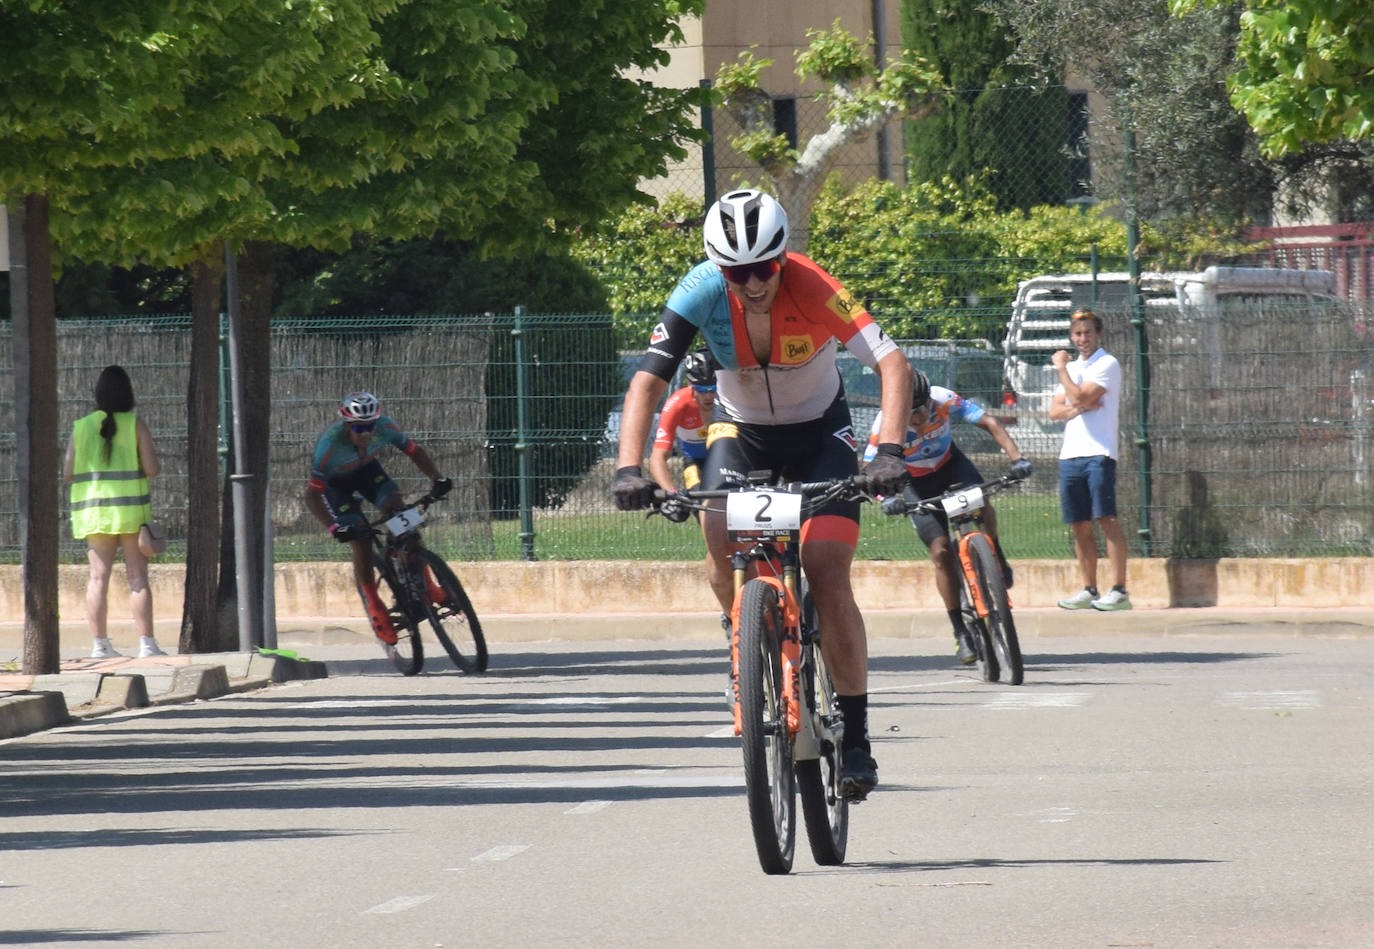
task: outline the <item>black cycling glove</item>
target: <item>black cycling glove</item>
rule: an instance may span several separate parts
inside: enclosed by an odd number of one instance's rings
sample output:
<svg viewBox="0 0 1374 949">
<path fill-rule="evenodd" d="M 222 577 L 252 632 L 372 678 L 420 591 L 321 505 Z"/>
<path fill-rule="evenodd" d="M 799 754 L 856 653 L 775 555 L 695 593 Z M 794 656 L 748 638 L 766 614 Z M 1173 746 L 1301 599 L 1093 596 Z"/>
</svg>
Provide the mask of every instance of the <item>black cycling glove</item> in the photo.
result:
<svg viewBox="0 0 1374 949">
<path fill-rule="evenodd" d="M 643 478 L 640 466 L 626 466 L 617 470 L 612 487 L 612 495 L 617 507 L 622 510 L 637 510 L 651 506 L 656 483 Z"/>
<path fill-rule="evenodd" d="M 350 523 L 345 523 L 341 524 L 336 524 L 331 531 L 335 540 L 345 544 L 362 538 L 362 532 L 358 525 Z"/>
<path fill-rule="evenodd" d="M 1030 459 L 1021 458 L 1011 463 L 1010 470 L 1010 476 L 1015 479 L 1019 480 L 1023 480 L 1031 476 L 1032 470 L 1032 465 Z"/>
<path fill-rule="evenodd" d="M 442 476 L 435 479 L 431 486 L 430 492 L 430 496 L 435 499 L 441 498 L 448 494 L 452 488 L 452 483 L 451 479 Z"/>
<path fill-rule="evenodd" d="M 863 473 L 868 477 L 873 492 L 880 494 L 897 494 L 907 479 L 907 471 L 901 446 L 895 443 L 879 443 L 875 457 L 866 466 Z"/>
<path fill-rule="evenodd" d="M 691 516 L 691 510 L 684 506 L 680 500 L 670 496 L 660 506 L 659 511 L 669 521 L 675 523 L 683 523 Z"/>
</svg>

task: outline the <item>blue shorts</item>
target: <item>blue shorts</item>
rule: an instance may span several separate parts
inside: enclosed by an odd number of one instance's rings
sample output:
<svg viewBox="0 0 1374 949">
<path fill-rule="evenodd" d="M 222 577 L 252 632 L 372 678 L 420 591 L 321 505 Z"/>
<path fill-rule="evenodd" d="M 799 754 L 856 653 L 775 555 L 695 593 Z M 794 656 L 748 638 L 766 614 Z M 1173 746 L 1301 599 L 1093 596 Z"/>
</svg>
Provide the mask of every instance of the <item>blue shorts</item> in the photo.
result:
<svg viewBox="0 0 1374 949">
<path fill-rule="evenodd" d="M 1063 523 L 1072 524 L 1116 515 L 1116 460 L 1104 455 L 1063 459 L 1059 460 L 1059 481 Z"/>
</svg>

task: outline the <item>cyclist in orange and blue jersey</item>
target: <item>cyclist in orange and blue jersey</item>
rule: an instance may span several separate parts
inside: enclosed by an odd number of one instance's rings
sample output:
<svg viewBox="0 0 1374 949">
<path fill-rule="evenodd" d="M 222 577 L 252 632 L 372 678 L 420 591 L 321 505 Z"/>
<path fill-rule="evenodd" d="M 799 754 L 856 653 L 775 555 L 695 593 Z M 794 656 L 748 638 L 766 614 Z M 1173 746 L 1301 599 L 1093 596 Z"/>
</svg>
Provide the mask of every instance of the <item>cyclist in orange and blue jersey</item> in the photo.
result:
<svg viewBox="0 0 1374 949">
<path fill-rule="evenodd" d="M 667 492 L 677 488 L 667 466 L 675 441 L 683 456 L 683 486 L 690 490 L 701 482 L 701 468 L 706 458 L 707 420 L 711 417 L 716 397 L 716 372 L 709 351 L 698 351 L 688 355 L 684 361 L 684 377 L 688 384 L 669 396 L 659 414 L 659 421 L 649 459 L 649 468 L 653 480 Z"/>
<path fill-rule="evenodd" d="M 391 418 L 381 414 L 380 403 L 374 394 L 359 391 L 347 394 L 339 404 L 339 419 L 317 439 L 304 500 L 307 509 L 339 542 L 351 544 L 353 569 L 374 632 L 386 647 L 397 642 L 395 630 L 377 592 L 371 545 L 360 501 L 367 500 L 385 514 L 394 514 L 405 506 L 397 486 L 377 459 L 388 445 L 409 456 L 418 469 L 432 481 L 431 495 L 437 498 L 447 494 L 453 484 L 442 475 L 426 451 L 407 436 Z"/>
<path fill-rule="evenodd" d="M 907 500 L 923 500 L 938 497 L 956 485 L 975 485 L 984 482 L 981 473 L 953 441 L 951 418 L 985 429 L 1011 461 L 1010 474 L 1018 479 L 1030 476 L 1031 467 L 1001 423 L 977 404 L 949 389 L 931 385 L 924 373 L 915 369 L 911 415 L 903 446 L 906 468 L 912 480 L 903 490 Z M 947 519 L 943 510 L 934 513 L 920 512 L 911 515 L 912 524 L 927 547 L 935 570 L 936 585 L 952 624 L 959 662 L 972 664 L 977 658 L 964 623 L 960 605 L 960 585 L 956 552 L 950 547 Z M 989 502 L 984 508 L 985 526 L 1001 565 L 1006 586 L 1011 588 L 1014 576 L 998 542 L 995 511 Z M 874 421 L 864 458 L 875 455 L 883 419 L 881 411 Z"/>
<path fill-rule="evenodd" d="M 856 474 L 858 443 L 834 357 L 840 344 L 879 375 L 882 406 L 894 421 L 883 431 L 877 454 L 865 470 L 876 490 L 891 494 L 906 478 L 899 443 L 909 411 L 911 368 L 905 356 L 844 287 L 810 258 L 787 250 L 788 222 L 781 205 L 769 195 L 748 188 L 723 195 L 707 212 L 703 237 L 707 260 L 692 269 L 672 292 L 626 395 L 621 423 L 617 474 L 611 491 L 618 507 L 628 510 L 651 506 L 655 483 L 641 475 L 641 454 L 656 407 L 677 367 L 700 333 L 717 362 L 717 398 L 708 429 L 702 488 L 709 490 L 746 482 L 748 472 L 767 469 L 788 480 L 817 481 Z M 861 800 L 878 782 L 867 731 L 867 644 L 863 618 L 854 599 L 850 571 L 859 533 L 857 501 L 837 501 L 811 514 L 802 529 L 801 552 L 824 634 L 821 643 L 844 719 L 840 793 Z M 723 505 L 715 504 L 703 519 L 708 549 L 708 580 L 723 610 L 729 613 L 733 599 L 733 578 Z"/>
</svg>

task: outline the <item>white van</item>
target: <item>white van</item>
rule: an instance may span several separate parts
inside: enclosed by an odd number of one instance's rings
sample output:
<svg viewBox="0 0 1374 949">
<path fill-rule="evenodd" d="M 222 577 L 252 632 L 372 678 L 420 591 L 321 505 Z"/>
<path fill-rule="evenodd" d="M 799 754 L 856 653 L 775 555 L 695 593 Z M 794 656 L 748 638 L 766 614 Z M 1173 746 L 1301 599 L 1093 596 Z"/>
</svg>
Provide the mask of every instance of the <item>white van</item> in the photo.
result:
<svg viewBox="0 0 1374 949">
<path fill-rule="evenodd" d="M 1058 349 L 1072 350 L 1068 337 L 1071 313 L 1085 307 L 1102 313 L 1129 313 L 1129 274 L 1119 272 L 1038 276 L 1020 282 L 1003 344 L 1004 388 L 1000 415 L 1024 452 L 1057 453 L 1063 426 L 1047 419 L 1058 378 L 1049 358 Z M 1207 362 L 1217 372 L 1221 359 L 1220 322 L 1213 318 L 1221 304 L 1253 298 L 1315 302 L 1337 300 L 1335 278 L 1332 271 L 1211 266 L 1202 272 L 1141 273 L 1140 292 L 1151 336 L 1165 326 L 1213 356 Z M 1121 352 L 1114 352 L 1126 368 L 1130 372 Z"/>
</svg>

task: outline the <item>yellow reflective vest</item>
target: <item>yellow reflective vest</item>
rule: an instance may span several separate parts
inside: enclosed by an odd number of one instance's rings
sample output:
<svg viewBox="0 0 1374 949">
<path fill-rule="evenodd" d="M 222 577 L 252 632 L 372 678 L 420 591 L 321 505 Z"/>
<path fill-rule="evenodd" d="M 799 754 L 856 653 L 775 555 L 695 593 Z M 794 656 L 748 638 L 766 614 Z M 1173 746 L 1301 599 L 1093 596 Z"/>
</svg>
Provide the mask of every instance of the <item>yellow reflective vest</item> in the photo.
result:
<svg viewBox="0 0 1374 949">
<path fill-rule="evenodd" d="M 103 411 L 96 411 L 76 421 L 73 428 L 74 460 L 70 499 L 73 536 L 83 538 L 91 534 L 125 534 L 137 532 L 142 524 L 151 520 L 151 511 L 148 479 L 142 470 L 138 457 L 136 413 L 115 413 L 117 427 L 108 460 L 104 456 L 105 441 L 99 432 L 106 415 Z"/>
</svg>

